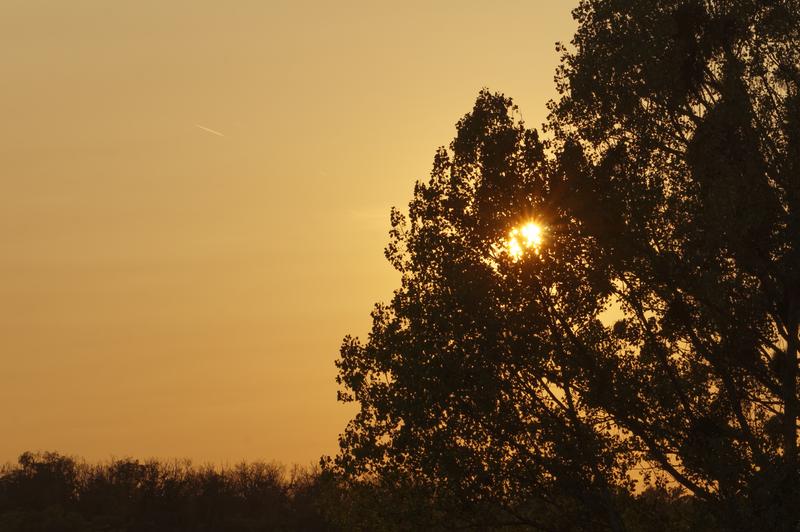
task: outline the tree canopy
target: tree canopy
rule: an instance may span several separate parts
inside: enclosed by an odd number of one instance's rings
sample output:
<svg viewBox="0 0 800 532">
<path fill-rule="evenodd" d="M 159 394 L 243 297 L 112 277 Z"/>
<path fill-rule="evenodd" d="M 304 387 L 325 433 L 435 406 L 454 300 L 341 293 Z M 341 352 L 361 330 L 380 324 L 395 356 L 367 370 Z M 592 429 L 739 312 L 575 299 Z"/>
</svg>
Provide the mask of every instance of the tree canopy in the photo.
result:
<svg viewBox="0 0 800 532">
<path fill-rule="evenodd" d="M 518 523 L 541 529 L 624 529 L 633 527 L 625 502 L 659 487 L 689 498 L 703 511 L 692 515 L 694 526 L 732 530 L 762 528 L 794 530 L 800 520 L 797 437 L 798 422 L 797 351 L 800 309 L 800 2 L 789 0 L 583 0 L 574 12 L 579 28 L 570 46 L 559 46 L 563 56 L 556 78 L 559 94 L 542 134 L 525 126 L 510 98 L 482 90 L 472 111 L 458 122 L 456 139 L 436 153 L 430 179 L 416 185 L 407 215 L 393 209 L 387 258 L 403 277 L 391 301 L 374 307 L 372 331 L 366 341 L 346 336 L 338 363 L 341 400 L 357 402 L 361 409 L 345 431 L 333 467 L 348 479 L 365 482 L 410 482 L 438 498 L 491 509 L 495 523 Z M 530 222 L 541 230 L 541 240 L 511 249 L 512 237 Z"/>
</svg>

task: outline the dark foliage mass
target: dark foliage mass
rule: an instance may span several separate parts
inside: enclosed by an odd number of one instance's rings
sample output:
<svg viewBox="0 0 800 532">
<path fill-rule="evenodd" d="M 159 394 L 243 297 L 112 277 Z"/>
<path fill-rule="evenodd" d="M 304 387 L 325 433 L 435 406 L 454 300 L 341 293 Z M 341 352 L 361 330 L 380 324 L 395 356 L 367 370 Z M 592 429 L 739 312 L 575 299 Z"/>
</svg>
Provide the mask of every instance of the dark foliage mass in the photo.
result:
<svg viewBox="0 0 800 532">
<path fill-rule="evenodd" d="M 100 465 L 90 465 L 56 453 L 24 453 L 16 465 L 8 465 L 0 469 L 0 532 L 135 532 L 232 531 L 243 532 L 291 530 L 339 530 L 332 518 L 322 516 L 325 499 L 324 476 L 317 471 L 294 469 L 288 475 L 278 465 L 261 463 L 241 464 L 229 469 L 197 468 L 183 462 L 140 461 L 128 459 L 116 460 Z"/>
<path fill-rule="evenodd" d="M 515 525 L 540 530 L 797 530 L 800 525 L 800 477 L 798 473 L 798 333 L 800 329 L 800 1 L 790 0 L 582 0 L 574 12 L 579 28 L 570 46 L 561 46 L 562 60 L 556 79 L 560 95 L 541 134 L 525 126 L 509 98 L 483 90 L 471 112 L 458 122 L 455 140 L 436 154 L 430 179 L 417 183 L 407 215 L 393 210 L 387 257 L 402 277 L 390 303 L 376 305 L 368 339 L 345 338 L 338 363 L 341 400 L 358 403 L 360 410 L 341 437 L 341 452 L 326 465 L 354 486 L 411 487 L 436 510 L 465 526 Z M 546 229 L 542 244 L 518 254 L 503 250 L 511 230 L 532 219 Z"/>
<path fill-rule="evenodd" d="M 502 516 L 493 507 L 479 507 L 457 500 L 444 501 L 430 493 L 424 486 L 408 482 L 352 484 L 321 470 L 294 468 L 288 472 L 276 464 L 244 463 L 231 468 L 194 467 L 188 462 L 167 462 L 120 459 L 101 464 L 89 464 L 58 453 L 24 453 L 16 463 L 0 467 L 0 532 L 147 532 L 376 531 L 482 529 L 504 529 L 497 522 Z M 696 509 L 690 499 L 668 490 L 652 490 L 623 502 L 630 520 L 641 531 L 682 530 L 688 522 L 696 522 Z M 658 519 L 653 518 L 653 508 L 659 508 Z"/>
</svg>

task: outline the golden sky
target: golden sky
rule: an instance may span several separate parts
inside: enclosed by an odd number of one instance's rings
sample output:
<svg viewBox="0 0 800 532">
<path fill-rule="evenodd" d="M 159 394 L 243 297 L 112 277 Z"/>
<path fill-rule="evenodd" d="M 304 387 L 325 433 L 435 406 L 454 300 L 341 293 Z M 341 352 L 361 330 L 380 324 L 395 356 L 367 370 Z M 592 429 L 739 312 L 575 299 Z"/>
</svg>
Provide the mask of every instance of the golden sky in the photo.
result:
<svg viewBox="0 0 800 532">
<path fill-rule="evenodd" d="M 238 0 L 230 2 L 203 0 L 4 0 L 0 24 L 0 463 L 28 450 L 55 450 L 95 460 L 114 457 L 188 457 L 200 462 L 231 463 L 242 459 L 308 463 L 336 450 L 337 438 L 353 411 L 337 403 L 334 364 L 343 335 L 368 331 L 373 302 L 388 299 L 399 280 L 383 257 L 391 205 L 406 206 L 415 180 L 427 177 L 436 147 L 450 142 L 456 121 L 469 110 L 482 86 L 513 96 L 530 126 L 545 120 L 545 102 L 554 96 L 555 40 L 569 41 L 575 27 L 568 13 L 576 2 L 564 0 L 355 2 Z"/>
</svg>

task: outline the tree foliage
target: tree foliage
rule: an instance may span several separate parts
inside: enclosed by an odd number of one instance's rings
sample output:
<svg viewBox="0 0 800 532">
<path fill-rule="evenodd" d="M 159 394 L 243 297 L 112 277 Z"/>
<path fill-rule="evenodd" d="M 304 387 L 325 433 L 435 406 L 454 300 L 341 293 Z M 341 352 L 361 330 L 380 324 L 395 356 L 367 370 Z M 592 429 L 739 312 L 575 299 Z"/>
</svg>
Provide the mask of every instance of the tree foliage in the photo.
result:
<svg viewBox="0 0 800 532">
<path fill-rule="evenodd" d="M 285 530 L 329 531 L 338 530 L 343 518 L 335 515 L 330 502 L 341 498 L 329 478 L 318 471 L 294 468 L 288 474 L 279 465 L 262 463 L 243 463 L 231 468 L 194 467 L 188 462 L 165 462 L 118 459 L 105 464 L 90 464 L 56 453 L 23 453 L 17 464 L 0 467 L 0 530 L 7 532 L 146 532 L 221 531 L 251 532 Z"/>
<path fill-rule="evenodd" d="M 391 238 L 385 254 L 403 278 L 390 303 L 375 306 L 369 339 L 345 338 L 338 363 L 343 401 L 357 401 L 361 410 L 343 433 L 335 467 L 351 479 L 390 482 L 412 478 L 438 497 L 496 509 L 493 518 L 544 529 L 632 527 L 624 502 L 648 486 L 681 488 L 710 518 L 706 525 L 727 529 L 793 529 L 799 523 L 797 346 L 800 317 L 800 226 L 800 3 L 790 0 L 583 0 L 573 13 L 579 25 L 571 46 L 563 46 L 557 81 L 562 98 L 552 104 L 544 138 L 524 125 L 510 99 L 484 90 L 470 113 L 459 122 L 453 143 L 437 152 L 429 181 L 417 183 L 407 216 L 393 210 Z M 510 230 L 532 218 L 547 229 L 543 244 L 516 257 L 502 249 Z"/>
</svg>

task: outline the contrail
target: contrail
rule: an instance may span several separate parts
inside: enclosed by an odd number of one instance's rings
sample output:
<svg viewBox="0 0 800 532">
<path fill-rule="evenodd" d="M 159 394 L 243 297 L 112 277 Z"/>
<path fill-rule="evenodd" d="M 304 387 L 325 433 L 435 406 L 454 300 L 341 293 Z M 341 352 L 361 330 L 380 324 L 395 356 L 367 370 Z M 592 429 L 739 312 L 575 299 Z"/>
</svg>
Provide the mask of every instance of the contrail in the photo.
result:
<svg viewBox="0 0 800 532">
<path fill-rule="evenodd" d="M 222 137 L 226 136 L 224 134 L 220 132 L 201 125 L 199 124 L 195 124 L 196 127 L 205 131 L 221 137 Z"/>
</svg>

